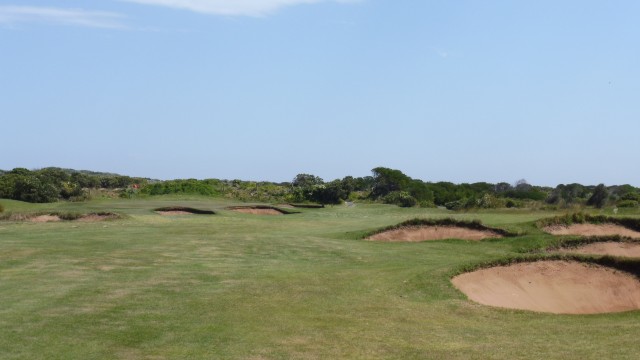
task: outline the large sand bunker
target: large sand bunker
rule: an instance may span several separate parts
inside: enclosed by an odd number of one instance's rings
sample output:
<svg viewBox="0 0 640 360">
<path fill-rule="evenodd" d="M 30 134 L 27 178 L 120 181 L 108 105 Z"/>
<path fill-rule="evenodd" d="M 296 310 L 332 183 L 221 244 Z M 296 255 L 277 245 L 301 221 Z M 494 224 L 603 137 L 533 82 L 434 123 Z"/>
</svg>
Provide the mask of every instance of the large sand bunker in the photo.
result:
<svg viewBox="0 0 640 360">
<path fill-rule="evenodd" d="M 473 301 L 486 305 L 507 308 L 562 314 L 588 314 L 618 312 L 640 309 L 640 281 L 632 275 L 602 266 L 577 262 L 559 261 L 538 261 L 484 269 L 460 275 L 452 279 L 453 284 Z"/>
<path fill-rule="evenodd" d="M 617 235 L 634 238 L 640 238 L 640 232 L 632 230 L 623 226 L 609 223 L 603 224 L 598 224 L 585 223 L 581 224 L 573 224 L 568 226 L 562 225 L 554 225 L 545 227 L 543 231 L 555 235 L 570 235 L 593 236 L 600 236 Z"/>
<path fill-rule="evenodd" d="M 566 248 L 558 249 L 557 252 L 568 253 L 573 253 L 595 255 L 605 255 L 621 257 L 633 257 L 640 258 L 640 243 L 636 242 L 619 242 L 607 241 L 605 242 L 597 242 L 586 244 L 573 248 Z"/>
<path fill-rule="evenodd" d="M 372 235 L 366 239 L 371 240 L 395 242 L 416 242 L 434 240 L 453 239 L 476 240 L 481 240 L 487 238 L 500 238 L 502 235 L 489 230 L 481 230 L 473 229 L 457 226 L 438 226 L 427 225 L 423 226 L 411 226 L 403 227 L 382 232 Z"/>
</svg>

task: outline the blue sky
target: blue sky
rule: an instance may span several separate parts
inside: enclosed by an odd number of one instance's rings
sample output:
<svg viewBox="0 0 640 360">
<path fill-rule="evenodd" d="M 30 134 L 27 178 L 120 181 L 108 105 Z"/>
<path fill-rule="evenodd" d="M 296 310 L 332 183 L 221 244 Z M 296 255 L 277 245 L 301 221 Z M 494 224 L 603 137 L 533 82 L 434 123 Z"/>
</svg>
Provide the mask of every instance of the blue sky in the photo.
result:
<svg viewBox="0 0 640 360">
<path fill-rule="evenodd" d="M 640 134 L 640 1 L 543 1 L 225 0 L 19 0 L 1 0 L 0 5 L 0 168 L 59 166 L 165 179 L 180 178 L 215 178 L 287 181 L 299 173 L 310 173 L 330 180 L 348 175 L 365 176 L 376 166 L 392 167 L 426 181 L 476 182 L 513 182 L 523 178 L 534 184 L 553 185 L 572 182 L 640 185 L 638 138 Z"/>
</svg>

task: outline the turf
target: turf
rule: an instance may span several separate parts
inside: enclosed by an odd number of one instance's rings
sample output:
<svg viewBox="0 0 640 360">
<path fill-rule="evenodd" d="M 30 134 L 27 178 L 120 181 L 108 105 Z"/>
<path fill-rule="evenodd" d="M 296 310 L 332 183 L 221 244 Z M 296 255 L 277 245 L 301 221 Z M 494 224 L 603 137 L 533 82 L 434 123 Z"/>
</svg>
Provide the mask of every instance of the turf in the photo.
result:
<svg viewBox="0 0 640 360">
<path fill-rule="evenodd" d="M 536 228 L 535 221 L 559 214 L 516 210 L 458 214 L 438 209 L 405 209 L 384 205 L 335 206 L 322 209 L 303 209 L 295 216 L 263 217 L 224 210 L 233 202 L 200 198 L 159 197 L 142 200 L 114 200 L 36 205 L 0 200 L 8 212 L 64 211 L 85 213 L 103 211 L 122 213 L 122 220 L 90 223 L 63 222 L 53 223 L 0 222 L 0 359 L 326 359 L 330 358 L 463 359 L 561 358 L 565 359 L 636 358 L 639 351 L 640 311 L 598 315 L 555 315 L 499 309 L 473 304 L 452 286 L 448 279 L 462 268 L 516 256 L 533 249 L 546 247 L 557 240 Z M 524 234 L 518 237 L 476 242 L 453 240 L 413 243 L 380 243 L 361 240 L 363 233 L 418 217 L 470 220 Z M 184 206 L 215 211 L 215 216 L 160 216 L 153 209 L 168 206 Z"/>
</svg>

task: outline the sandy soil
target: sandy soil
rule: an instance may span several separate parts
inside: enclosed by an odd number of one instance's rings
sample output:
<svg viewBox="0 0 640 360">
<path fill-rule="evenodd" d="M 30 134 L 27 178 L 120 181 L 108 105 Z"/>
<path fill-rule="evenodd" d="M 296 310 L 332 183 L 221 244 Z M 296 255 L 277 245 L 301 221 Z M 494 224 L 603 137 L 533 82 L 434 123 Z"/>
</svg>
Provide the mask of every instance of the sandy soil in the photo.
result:
<svg viewBox="0 0 640 360">
<path fill-rule="evenodd" d="M 545 232 L 555 235 L 571 235 L 594 236 L 600 236 L 617 235 L 635 238 L 640 238 L 640 232 L 635 231 L 616 224 L 575 224 L 568 226 L 551 226 L 544 228 Z"/>
<path fill-rule="evenodd" d="M 598 242 L 584 245 L 574 248 L 559 249 L 558 252 L 600 255 L 606 255 L 624 257 L 640 257 L 640 243 L 614 242 Z"/>
<path fill-rule="evenodd" d="M 640 281 L 631 275 L 604 267 L 575 262 L 557 261 L 539 261 L 485 269 L 457 276 L 451 282 L 472 300 L 485 305 L 559 314 L 586 314 L 618 312 L 640 309 Z"/>
<path fill-rule="evenodd" d="M 60 217 L 56 215 L 42 215 L 34 217 L 27 220 L 30 222 L 42 223 L 47 222 L 56 222 L 61 221 Z"/>
<path fill-rule="evenodd" d="M 193 215 L 193 213 L 186 211 L 174 210 L 172 211 L 156 211 L 158 214 L 163 215 L 169 216 L 172 215 Z"/>
<path fill-rule="evenodd" d="M 372 240 L 396 242 L 416 242 L 432 240 L 452 239 L 481 240 L 487 238 L 499 238 L 503 236 L 491 231 L 484 231 L 452 226 L 415 226 L 413 227 L 407 227 L 388 231 L 376 234 L 367 238 L 368 240 Z"/>
<path fill-rule="evenodd" d="M 283 215 L 283 213 L 277 210 L 273 209 L 267 209 L 245 208 L 237 208 L 235 209 L 231 209 L 234 211 L 247 214 L 262 215 Z"/>
</svg>

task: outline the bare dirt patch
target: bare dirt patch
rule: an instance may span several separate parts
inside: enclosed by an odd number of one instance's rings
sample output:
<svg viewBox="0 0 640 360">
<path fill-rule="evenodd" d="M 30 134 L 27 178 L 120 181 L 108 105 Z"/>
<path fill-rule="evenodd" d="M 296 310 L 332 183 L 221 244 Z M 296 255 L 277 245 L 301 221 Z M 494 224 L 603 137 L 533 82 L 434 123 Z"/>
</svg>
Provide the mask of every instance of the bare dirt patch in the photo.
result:
<svg viewBox="0 0 640 360">
<path fill-rule="evenodd" d="M 472 300 L 485 305 L 558 314 L 588 314 L 618 312 L 640 309 L 640 281 L 632 275 L 602 266 L 577 262 L 561 261 L 539 261 L 537 262 L 521 263 L 484 269 L 460 275 L 452 279 L 452 283 Z"/>
<path fill-rule="evenodd" d="M 574 248 L 566 248 L 558 249 L 557 252 L 568 253 L 573 253 L 595 255 L 605 255 L 623 257 L 631 257 L 640 258 L 640 243 L 636 242 L 614 242 L 610 241 L 608 242 L 598 242 L 587 244 Z"/>
<path fill-rule="evenodd" d="M 58 215 L 52 215 L 49 214 L 45 215 L 39 215 L 28 219 L 29 222 L 41 223 L 50 222 L 58 222 L 62 220 Z"/>
<path fill-rule="evenodd" d="M 600 236 L 617 235 L 634 238 L 640 238 L 640 232 L 632 230 L 623 226 L 615 224 L 595 224 L 585 223 L 583 224 L 573 224 L 568 226 L 562 225 L 554 225 L 545 227 L 543 231 L 555 235 L 570 235 L 593 236 Z"/>
<path fill-rule="evenodd" d="M 368 237 L 367 240 L 372 240 L 394 242 L 416 242 L 434 240 L 453 239 L 476 240 L 480 240 L 488 238 L 501 238 L 502 235 L 489 230 L 479 230 L 456 226 L 410 226 L 386 231 Z"/>
</svg>

